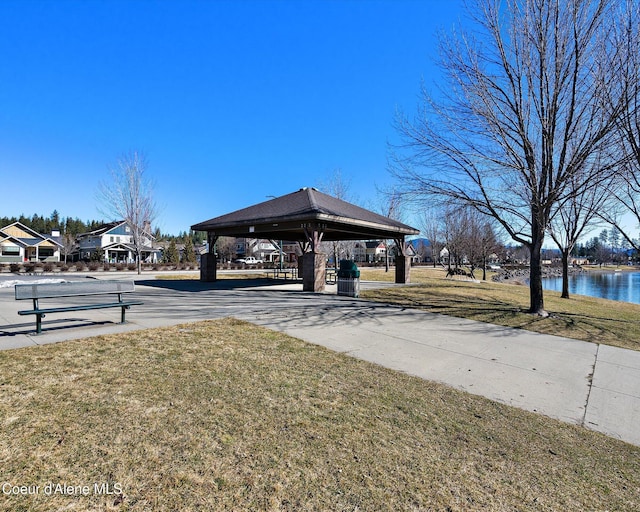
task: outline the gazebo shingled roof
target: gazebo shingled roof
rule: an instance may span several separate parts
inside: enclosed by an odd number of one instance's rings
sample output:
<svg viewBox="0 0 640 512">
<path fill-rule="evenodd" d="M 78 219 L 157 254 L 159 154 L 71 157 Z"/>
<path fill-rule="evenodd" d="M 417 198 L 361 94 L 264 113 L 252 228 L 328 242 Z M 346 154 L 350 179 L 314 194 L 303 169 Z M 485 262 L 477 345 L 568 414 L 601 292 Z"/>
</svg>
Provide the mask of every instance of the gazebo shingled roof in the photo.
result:
<svg viewBox="0 0 640 512">
<path fill-rule="evenodd" d="M 304 229 L 310 225 L 319 226 L 322 232 L 324 241 L 349 240 L 400 239 L 407 235 L 416 235 L 419 231 L 407 225 L 323 193 L 313 188 L 303 188 L 295 192 L 190 226 L 194 231 L 205 231 L 218 236 L 252 237 L 267 239 L 283 239 L 293 241 L 306 241 L 308 236 Z"/>
</svg>

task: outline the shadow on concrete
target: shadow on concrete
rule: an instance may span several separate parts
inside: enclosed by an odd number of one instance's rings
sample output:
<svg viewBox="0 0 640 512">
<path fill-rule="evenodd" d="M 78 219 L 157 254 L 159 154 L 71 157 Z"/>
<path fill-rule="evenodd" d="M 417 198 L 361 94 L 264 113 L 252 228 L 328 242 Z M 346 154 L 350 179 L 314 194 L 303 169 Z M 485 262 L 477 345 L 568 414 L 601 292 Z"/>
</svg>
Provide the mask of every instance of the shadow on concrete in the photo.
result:
<svg viewBox="0 0 640 512">
<path fill-rule="evenodd" d="M 184 292 L 199 292 L 215 290 L 234 290 L 260 287 L 268 290 L 270 286 L 279 286 L 285 284 L 296 284 L 297 282 L 292 280 L 286 281 L 267 278 L 257 278 L 255 279 L 224 279 L 213 282 L 204 282 L 197 280 L 165 280 L 159 279 L 155 280 L 137 280 L 136 283 L 138 285 Z M 300 285 L 303 282 L 299 281 Z"/>
<path fill-rule="evenodd" d="M 95 321 L 84 318 L 63 318 L 65 319 L 42 320 L 42 334 L 74 328 L 92 326 L 98 326 L 115 323 L 108 321 Z M 35 322 L 31 323 L 27 323 L 13 324 L 0 326 L 0 338 L 5 337 L 10 337 L 18 335 L 24 335 L 37 336 Z"/>
</svg>

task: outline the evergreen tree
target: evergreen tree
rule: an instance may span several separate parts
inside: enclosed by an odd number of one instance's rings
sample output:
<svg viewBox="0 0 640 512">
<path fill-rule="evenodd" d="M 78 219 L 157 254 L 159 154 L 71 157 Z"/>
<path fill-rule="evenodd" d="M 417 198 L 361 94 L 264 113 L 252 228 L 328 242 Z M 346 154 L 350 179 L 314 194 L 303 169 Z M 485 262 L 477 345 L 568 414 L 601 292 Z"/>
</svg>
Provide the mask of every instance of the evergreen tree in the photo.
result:
<svg viewBox="0 0 640 512">
<path fill-rule="evenodd" d="M 194 247 L 192 241 L 190 237 L 186 236 L 183 253 L 182 260 L 185 263 L 191 264 L 196 263 L 196 257 Z"/>
<path fill-rule="evenodd" d="M 169 244 L 168 248 L 166 250 L 163 257 L 164 262 L 170 264 L 178 264 L 180 256 L 179 257 L 179 252 L 176 245 L 175 239 L 172 239 Z"/>
<path fill-rule="evenodd" d="M 104 252 L 101 248 L 97 248 L 96 251 L 91 254 L 91 256 L 90 260 L 93 261 L 101 262 L 104 260 L 104 256 L 105 258 Z"/>
<path fill-rule="evenodd" d="M 55 230 L 59 230 L 61 229 L 60 216 L 58 211 L 54 210 L 51 215 L 49 221 L 49 223 L 50 231 Z"/>
</svg>

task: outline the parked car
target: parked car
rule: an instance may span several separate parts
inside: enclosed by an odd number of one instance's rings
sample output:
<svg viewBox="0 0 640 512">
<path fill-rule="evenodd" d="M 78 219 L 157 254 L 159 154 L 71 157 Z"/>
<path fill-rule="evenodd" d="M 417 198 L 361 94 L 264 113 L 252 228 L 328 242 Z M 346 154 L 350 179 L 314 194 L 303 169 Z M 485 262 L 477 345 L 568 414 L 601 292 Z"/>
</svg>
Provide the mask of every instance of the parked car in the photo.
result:
<svg viewBox="0 0 640 512">
<path fill-rule="evenodd" d="M 261 264 L 263 261 L 262 259 L 258 259 L 254 257 L 250 256 L 251 257 L 242 258 L 235 260 L 237 264 L 238 263 L 243 263 L 247 265 Z"/>
</svg>

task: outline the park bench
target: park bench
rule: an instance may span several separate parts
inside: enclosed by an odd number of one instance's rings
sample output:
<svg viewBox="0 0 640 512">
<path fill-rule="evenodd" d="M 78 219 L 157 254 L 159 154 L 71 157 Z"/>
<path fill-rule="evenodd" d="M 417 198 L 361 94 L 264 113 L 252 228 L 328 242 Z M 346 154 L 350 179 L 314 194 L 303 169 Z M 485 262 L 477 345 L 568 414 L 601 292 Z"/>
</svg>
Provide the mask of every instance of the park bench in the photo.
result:
<svg viewBox="0 0 640 512">
<path fill-rule="evenodd" d="M 472 266 L 468 272 L 462 268 L 458 267 L 456 268 L 452 268 L 448 269 L 445 279 L 448 278 L 452 278 L 457 275 L 459 276 L 468 277 L 475 280 L 474 269 L 476 268 Z"/>
<path fill-rule="evenodd" d="M 121 308 L 121 323 L 125 323 L 125 312 L 130 306 L 144 304 L 139 301 L 124 301 L 122 297 L 124 293 L 135 292 L 134 281 L 98 280 L 90 280 L 86 281 L 51 283 L 15 284 L 15 300 L 33 300 L 33 309 L 29 310 L 18 311 L 18 315 L 36 315 L 36 332 L 41 334 L 42 326 L 42 319 L 46 314 L 117 307 Z M 117 295 L 117 301 L 85 303 L 72 305 L 41 308 L 39 303 L 40 299 L 53 299 L 73 297 L 96 296 L 101 295 Z"/>
</svg>

